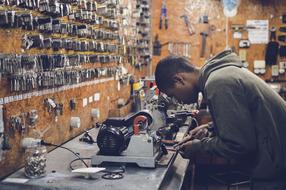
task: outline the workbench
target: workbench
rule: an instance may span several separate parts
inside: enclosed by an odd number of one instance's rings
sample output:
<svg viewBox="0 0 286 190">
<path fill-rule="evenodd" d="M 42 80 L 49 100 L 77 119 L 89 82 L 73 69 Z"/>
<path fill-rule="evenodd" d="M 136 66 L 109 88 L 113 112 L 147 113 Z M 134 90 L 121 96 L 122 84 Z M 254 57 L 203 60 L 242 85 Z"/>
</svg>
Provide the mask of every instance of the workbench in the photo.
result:
<svg viewBox="0 0 286 190">
<path fill-rule="evenodd" d="M 175 153 L 172 157 L 168 165 L 154 168 L 143 168 L 133 165 L 126 165 L 126 169 L 123 179 L 115 180 L 107 180 L 101 178 L 102 173 L 97 173 L 93 179 L 88 179 L 78 174 L 72 173 L 69 167 L 69 163 L 76 158 L 72 153 L 60 148 L 57 148 L 48 153 L 47 158 L 47 176 L 37 179 L 29 179 L 25 176 L 23 167 L 0 182 L 0 190 L 33 190 L 37 189 L 46 190 L 84 190 L 86 189 L 91 190 L 95 189 L 100 190 L 141 190 L 145 189 L 152 190 L 162 189 L 167 190 L 167 189 L 176 190 L 182 189 L 186 177 L 189 160 L 183 159 L 179 154 Z M 90 157 L 98 151 L 98 148 L 96 144 L 91 145 L 83 142 L 79 142 L 79 138 L 83 135 L 79 135 L 79 136 L 64 144 L 62 146 L 69 148 L 75 152 L 80 153 L 80 157 Z M 181 127 L 176 140 L 181 140 L 188 129 L 188 127 Z M 98 129 L 93 129 L 89 132 L 95 139 Z M 81 162 L 77 162 L 72 165 L 77 168 L 85 166 Z"/>
</svg>

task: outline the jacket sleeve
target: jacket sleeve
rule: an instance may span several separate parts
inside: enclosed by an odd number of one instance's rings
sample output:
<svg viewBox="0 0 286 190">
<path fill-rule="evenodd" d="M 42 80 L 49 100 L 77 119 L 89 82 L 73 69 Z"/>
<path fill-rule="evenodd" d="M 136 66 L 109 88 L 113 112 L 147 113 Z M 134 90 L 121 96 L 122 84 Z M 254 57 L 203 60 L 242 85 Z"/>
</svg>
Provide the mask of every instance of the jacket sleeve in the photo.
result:
<svg viewBox="0 0 286 190">
<path fill-rule="evenodd" d="M 218 81 L 213 85 L 208 85 L 212 87 L 206 88 L 206 92 L 209 106 L 217 132 L 216 136 L 208 138 L 205 138 L 199 141 L 198 140 L 194 141 L 191 152 L 197 152 L 199 151 L 217 154 L 218 155 L 230 159 L 238 159 L 252 152 L 256 147 L 256 140 L 255 129 L 251 118 L 251 114 L 249 110 L 243 87 L 240 84 L 236 83 L 221 81 L 223 82 Z"/>
</svg>

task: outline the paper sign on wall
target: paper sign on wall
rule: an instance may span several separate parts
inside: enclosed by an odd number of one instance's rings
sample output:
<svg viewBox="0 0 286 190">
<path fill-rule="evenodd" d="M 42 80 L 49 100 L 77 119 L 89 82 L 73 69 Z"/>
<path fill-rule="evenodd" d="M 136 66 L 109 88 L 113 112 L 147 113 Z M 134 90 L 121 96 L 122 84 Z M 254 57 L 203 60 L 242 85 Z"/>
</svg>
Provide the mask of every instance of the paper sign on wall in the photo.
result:
<svg viewBox="0 0 286 190">
<path fill-rule="evenodd" d="M 247 20 L 247 25 L 246 23 L 248 30 L 248 38 L 251 44 L 267 44 L 269 40 L 269 21 L 267 20 Z"/>
<path fill-rule="evenodd" d="M 86 106 L 88 102 L 87 98 L 84 98 L 83 101 L 83 107 L 85 107 Z"/>
<path fill-rule="evenodd" d="M 100 99 L 100 93 L 95 93 L 94 96 L 94 101 L 99 101 Z"/>
<path fill-rule="evenodd" d="M 93 96 L 90 96 L 89 99 L 89 103 L 92 103 L 93 101 Z"/>
</svg>

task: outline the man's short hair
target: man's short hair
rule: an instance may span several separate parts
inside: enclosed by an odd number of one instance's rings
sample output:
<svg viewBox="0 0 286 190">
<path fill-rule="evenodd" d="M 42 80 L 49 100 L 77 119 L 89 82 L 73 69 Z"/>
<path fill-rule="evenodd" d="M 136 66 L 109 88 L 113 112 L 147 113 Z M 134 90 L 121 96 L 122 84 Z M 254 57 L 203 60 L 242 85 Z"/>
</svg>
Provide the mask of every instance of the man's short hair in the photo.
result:
<svg viewBox="0 0 286 190">
<path fill-rule="evenodd" d="M 193 72 L 197 70 L 195 66 L 190 63 L 186 58 L 178 56 L 174 56 L 172 55 L 166 57 L 159 61 L 156 67 L 155 74 L 155 78 L 157 86 L 163 92 L 170 88 L 174 86 L 173 76 L 178 73 L 183 72 Z"/>
</svg>

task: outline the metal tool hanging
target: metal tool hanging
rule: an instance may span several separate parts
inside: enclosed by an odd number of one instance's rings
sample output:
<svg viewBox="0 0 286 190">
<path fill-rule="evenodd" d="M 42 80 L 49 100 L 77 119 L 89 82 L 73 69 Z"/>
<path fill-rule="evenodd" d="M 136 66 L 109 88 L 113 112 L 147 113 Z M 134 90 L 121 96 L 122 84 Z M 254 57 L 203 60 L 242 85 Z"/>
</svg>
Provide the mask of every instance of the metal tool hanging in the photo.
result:
<svg viewBox="0 0 286 190">
<path fill-rule="evenodd" d="M 161 13 L 160 18 L 159 29 L 161 30 L 163 26 L 163 21 L 165 21 L 164 26 L 167 31 L 168 27 L 168 22 L 167 11 L 166 0 L 162 0 Z"/>
<path fill-rule="evenodd" d="M 183 56 L 189 58 L 191 58 L 191 43 L 181 42 L 169 42 L 168 45 L 168 50 L 170 54 L 174 55 Z"/>
</svg>

